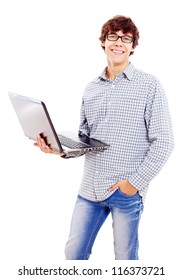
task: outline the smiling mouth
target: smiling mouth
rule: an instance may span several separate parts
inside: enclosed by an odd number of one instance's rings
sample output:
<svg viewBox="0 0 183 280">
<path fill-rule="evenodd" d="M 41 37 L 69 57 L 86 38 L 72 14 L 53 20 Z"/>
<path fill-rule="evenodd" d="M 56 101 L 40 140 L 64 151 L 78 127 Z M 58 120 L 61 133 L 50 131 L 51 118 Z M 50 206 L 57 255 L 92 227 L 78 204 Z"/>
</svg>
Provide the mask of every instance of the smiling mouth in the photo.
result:
<svg viewBox="0 0 183 280">
<path fill-rule="evenodd" d="M 121 55 L 125 52 L 120 50 L 115 50 L 113 49 L 112 51 L 114 54 Z"/>
</svg>

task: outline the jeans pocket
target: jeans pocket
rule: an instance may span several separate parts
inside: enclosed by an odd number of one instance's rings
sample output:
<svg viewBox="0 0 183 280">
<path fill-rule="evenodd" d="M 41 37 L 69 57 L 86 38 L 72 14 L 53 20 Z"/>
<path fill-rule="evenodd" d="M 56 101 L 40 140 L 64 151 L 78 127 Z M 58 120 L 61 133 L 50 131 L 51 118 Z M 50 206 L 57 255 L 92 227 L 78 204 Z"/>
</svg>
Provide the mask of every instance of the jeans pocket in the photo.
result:
<svg viewBox="0 0 183 280">
<path fill-rule="evenodd" d="M 139 196 L 139 192 L 137 191 L 134 195 L 130 195 L 125 193 L 119 188 L 118 187 L 118 191 L 120 194 L 121 195 L 128 198 L 132 198 L 138 196 Z"/>
<path fill-rule="evenodd" d="M 116 191 L 115 200 L 115 206 L 120 209 L 125 213 L 133 213 L 133 212 L 137 214 L 137 216 L 142 212 L 143 202 L 142 204 L 142 199 L 138 191 L 137 192 L 136 194 L 132 195 L 130 195 L 126 194 L 119 189 Z"/>
</svg>

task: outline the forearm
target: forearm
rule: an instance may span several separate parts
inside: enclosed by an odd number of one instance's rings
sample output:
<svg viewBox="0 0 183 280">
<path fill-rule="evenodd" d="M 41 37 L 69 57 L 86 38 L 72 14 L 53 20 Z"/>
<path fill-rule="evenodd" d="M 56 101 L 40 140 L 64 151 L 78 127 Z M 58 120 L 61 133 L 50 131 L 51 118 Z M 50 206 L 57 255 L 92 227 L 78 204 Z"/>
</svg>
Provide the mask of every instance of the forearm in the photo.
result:
<svg viewBox="0 0 183 280">
<path fill-rule="evenodd" d="M 146 155 L 143 161 L 135 173 L 131 175 L 128 179 L 129 182 L 136 188 L 140 191 L 147 187 L 152 179 L 157 175 L 165 163 L 168 159 L 173 149 L 174 145 L 173 135 L 171 132 L 169 135 L 162 137 L 162 139 L 158 141 L 158 140 L 154 141 L 151 145 L 149 150 Z"/>
</svg>

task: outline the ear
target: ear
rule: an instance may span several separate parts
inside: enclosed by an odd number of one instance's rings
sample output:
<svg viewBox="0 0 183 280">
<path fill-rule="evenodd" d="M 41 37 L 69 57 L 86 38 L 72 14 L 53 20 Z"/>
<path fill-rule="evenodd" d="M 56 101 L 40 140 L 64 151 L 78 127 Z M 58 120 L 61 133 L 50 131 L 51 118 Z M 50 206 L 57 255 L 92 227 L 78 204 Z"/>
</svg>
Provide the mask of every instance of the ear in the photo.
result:
<svg viewBox="0 0 183 280">
<path fill-rule="evenodd" d="M 101 42 L 101 46 L 104 47 L 105 47 L 105 42 Z"/>
</svg>

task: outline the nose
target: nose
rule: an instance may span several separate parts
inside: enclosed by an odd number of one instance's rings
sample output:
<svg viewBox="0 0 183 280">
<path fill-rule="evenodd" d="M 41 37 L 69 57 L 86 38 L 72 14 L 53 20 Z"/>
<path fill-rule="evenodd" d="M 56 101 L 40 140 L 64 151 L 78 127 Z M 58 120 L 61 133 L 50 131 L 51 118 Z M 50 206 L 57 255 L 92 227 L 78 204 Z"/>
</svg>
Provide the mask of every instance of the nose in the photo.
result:
<svg viewBox="0 0 183 280">
<path fill-rule="evenodd" d="M 122 40 L 120 39 L 122 38 L 117 38 L 119 39 L 115 42 L 116 46 L 122 46 L 123 44 Z"/>
</svg>

